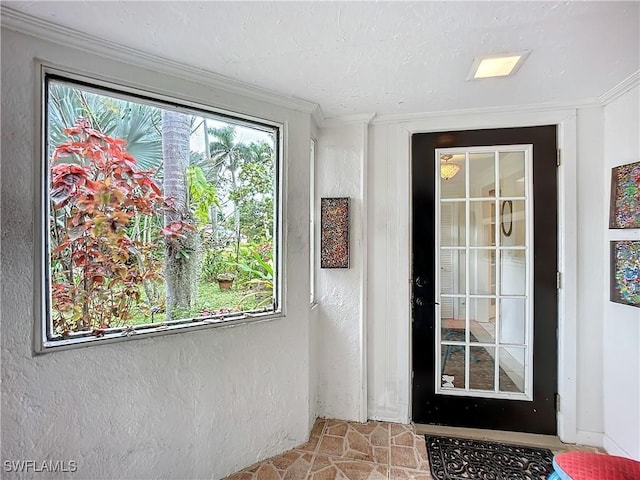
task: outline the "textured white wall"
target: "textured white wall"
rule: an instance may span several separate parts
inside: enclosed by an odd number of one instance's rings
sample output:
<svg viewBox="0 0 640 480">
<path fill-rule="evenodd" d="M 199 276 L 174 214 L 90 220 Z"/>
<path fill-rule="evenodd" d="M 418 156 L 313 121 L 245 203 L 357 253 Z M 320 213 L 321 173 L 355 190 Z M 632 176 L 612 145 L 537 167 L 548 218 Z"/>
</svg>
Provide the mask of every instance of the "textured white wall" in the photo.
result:
<svg viewBox="0 0 640 480">
<path fill-rule="evenodd" d="M 315 406 L 309 397 L 308 204 L 310 116 L 152 71 L 118 63 L 94 54 L 74 50 L 2 29 L 2 413 L 2 460 L 75 460 L 79 469 L 74 478 L 218 478 L 306 441 Z M 272 321 L 84 348 L 32 356 L 34 232 L 34 142 L 37 126 L 35 57 L 112 78 L 123 79 L 163 92 L 187 95 L 190 99 L 287 123 L 286 206 L 286 317 Z"/>
<path fill-rule="evenodd" d="M 309 316 L 309 340 L 308 344 L 309 350 L 309 409 L 310 413 L 309 420 L 309 430 L 312 428 L 319 410 L 319 363 L 320 359 L 319 354 L 319 309 L 316 304 L 311 310 Z"/>
<path fill-rule="evenodd" d="M 577 208 L 578 222 L 577 267 L 578 271 L 577 338 L 577 381 L 578 385 L 577 438 L 578 443 L 602 446 L 603 417 L 602 368 L 602 291 L 608 289 L 602 263 L 594 260 L 606 254 L 603 238 L 596 232 L 601 232 L 607 227 L 603 220 L 606 206 L 602 201 L 603 190 L 602 175 L 604 148 L 604 120 L 603 107 L 578 109 L 577 122 L 578 145 L 577 168 Z"/>
<path fill-rule="evenodd" d="M 640 239 L 640 228 L 630 230 L 605 230 L 605 240 L 601 256 L 593 258 L 594 262 L 600 263 L 605 276 L 604 295 L 599 296 L 604 301 L 603 334 L 604 359 L 603 372 L 604 412 L 604 447 L 611 453 L 628 456 L 640 460 L 640 309 L 609 302 L 608 286 L 609 270 L 609 241 L 621 239 Z M 603 193 L 600 197 L 605 205 L 609 206 L 609 192 L 612 167 L 640 160 L 640 87 L 637 86 L 605 107 L 604 116 L 604 167 L 601 171 Z M 608 224 L 607 212 L 602 219 Z"/>
<path fill-rule="evenodd" d="M 314 248 L 314 258 L 310 260 L 314 263 L 314 278 L 309 281 L 314 281 L 314 303 L 311 307 L 309 317 L 309 410 L 314 413 L 310 417 L 310 423 L 309 428 L 311 429 L 315 420 L 315 415 L 318 411 L 319 393 L 318 389 L 319 385 L 319 364 L 320 360 L 319 353 L 319 309 L 317 303 L 317 293 L 315 290 L 317 282 L 317 277 L 319 269 L 319 239 L 318 237 L 320 225 L 319 208 L 319 203 L 315 198 L 317 179 L 316 181 L 318 167 L 317 154 L 317 145 L 316 147 L 314 170 L 310 176 L 310 181 L 313 181 L 314 191 L 313 207 L 308 203 L 309 209 L 313 208 L 314 221 L 314 231 L 310 235 L 310 242 L 313 242 Z M 311 136 L 314 141 L 319 137 L 319 130 L 316 122 L 311 121 Z M 313 201 L 309 197 L 308 202 Z"/>
<path fill-rule="evenodd" d="M 409 159 L 397 157 L 398 132 L 394 125 L 371 125 L 369 133 L 370 158 L 368 181 L 370 205 L 368 231 L 369 240 L 368 263 L 369 268 L 368 285 L 369 314 L 367 319 L 368 367 L 368 402 L 369 418 L 407 423 L 409 419 L 410 332 L 409 267 L 409 237 L 411 229 L 409 222 L 410 188 L 410 174 Z"/>
<path fill-rule="evenodd" d="M 363 355 L 365 346 L 363 340 L 363 291 L 365 262 L 362 230 L 363 222 L 363 200 L 365 189 L 362 179 L 367 146 L 367 125 L 356 124 L 322 128 L 319 134 L 317 152 L 317 176 L 316 190 L 318 202 L 321 197 L 350 197 L 350 269 L 317 269 L 317 279 L 319 371 L 318 375 L 319 415 L 350 420 L 366 420 L 366 408 L 363 404 L 364 385 L 362 376 L 365 370 Z"/>
</svg>

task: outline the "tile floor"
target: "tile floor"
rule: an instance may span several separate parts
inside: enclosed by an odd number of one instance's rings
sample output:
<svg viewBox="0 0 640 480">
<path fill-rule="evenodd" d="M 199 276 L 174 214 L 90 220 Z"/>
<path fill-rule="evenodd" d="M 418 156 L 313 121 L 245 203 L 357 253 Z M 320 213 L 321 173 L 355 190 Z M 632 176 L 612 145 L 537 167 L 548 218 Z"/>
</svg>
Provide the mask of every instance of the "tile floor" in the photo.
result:
<svg viewBox="0 0 640 480">
<path fill-rule="evenodd" d="M 225 479 L 228 480 L 431 480 L 424 438 L 424 433 L 466 437 L 523 444 L 548 448 L 555 452 L 570 450 L 598 451 L 594 448 L 562 444 L 557 438 L 538 435 L 468 429 L 454 429 L 447 427 L 417 426 L 373 421 L 358 423 L 327 419 L 318 419 L 313 428 L 308 442 L 296 448 L 253 465 Z"/>
<path fill-rule="evenodd" d="M 371 480 L 401 479 L 431 480 L 427 459 L 424 437 L 416 434 L 413 426 L 371 421 L 364 424 L 334 420 L 318 419 L 313 427 L 309 441 L 299 447 L 249 467 L 227 478 L 229 480 Z"/>
</svg>

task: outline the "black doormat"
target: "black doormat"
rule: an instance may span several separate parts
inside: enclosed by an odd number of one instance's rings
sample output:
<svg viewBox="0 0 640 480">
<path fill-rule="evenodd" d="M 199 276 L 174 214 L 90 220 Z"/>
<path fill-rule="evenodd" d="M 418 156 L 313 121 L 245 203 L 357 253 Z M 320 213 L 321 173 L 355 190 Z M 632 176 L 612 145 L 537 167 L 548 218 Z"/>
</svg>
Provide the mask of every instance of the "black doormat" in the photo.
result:
<svg viewBox="0 0 640 480">
<path fill-rule="evenodd" d="M 547 449 L 529 447 L 493 442 L 447 437 L 425 435 L 427 449 L 431 471 L 434 480 L 545 480 L 553 471 L 552 461 L 553 455 L 551 451 Z"/>
</svg>

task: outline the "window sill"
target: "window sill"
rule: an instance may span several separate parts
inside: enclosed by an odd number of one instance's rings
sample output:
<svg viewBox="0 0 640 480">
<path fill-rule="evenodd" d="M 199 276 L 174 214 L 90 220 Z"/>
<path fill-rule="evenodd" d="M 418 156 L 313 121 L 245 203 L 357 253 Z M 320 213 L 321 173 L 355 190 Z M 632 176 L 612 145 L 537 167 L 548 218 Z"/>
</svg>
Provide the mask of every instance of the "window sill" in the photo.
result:
<svg viewBox="0 0 640 480">
<path fill-rule="evenodd" d="M 211 328 L 229 327 L 274 320 L 285 316 L 280 310 L 276 312 L 263 312 L 257 313 L 245 312 L 230 316 L 199 319 L 184 320 L 168 323 L 162 323 L 157 326 L 150 324 L 140 327 L 134 330 L 129 330 L 122 328 L 112 329 L 96 334 L 87 333 L 58 339 L 44 341 L 42 345 L 36 346 L 35 354 L 41 354 L 90 346 L 94 346 L 137 339 L 142 339 L 178 333 L 186 333 Z"/>
</svg>

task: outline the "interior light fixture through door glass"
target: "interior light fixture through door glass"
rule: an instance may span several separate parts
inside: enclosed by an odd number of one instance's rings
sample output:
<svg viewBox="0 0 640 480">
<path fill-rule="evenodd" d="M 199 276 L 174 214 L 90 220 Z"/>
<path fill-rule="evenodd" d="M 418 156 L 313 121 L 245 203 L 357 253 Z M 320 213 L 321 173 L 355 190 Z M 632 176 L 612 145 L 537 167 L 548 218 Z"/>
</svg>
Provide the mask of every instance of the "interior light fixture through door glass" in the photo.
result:
<svg viewBox="0 0 640 480">
<path fill-rule="evenodd" d="M 453 155 L 449 154 L 441 155 L 440 171 L 440 175 L 442 179 L 447 180 L 451 179 L 460 171 L 461 167 L 460 165 L 452 161 Z"/>
</svg>

